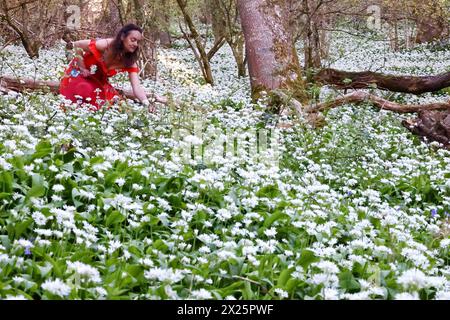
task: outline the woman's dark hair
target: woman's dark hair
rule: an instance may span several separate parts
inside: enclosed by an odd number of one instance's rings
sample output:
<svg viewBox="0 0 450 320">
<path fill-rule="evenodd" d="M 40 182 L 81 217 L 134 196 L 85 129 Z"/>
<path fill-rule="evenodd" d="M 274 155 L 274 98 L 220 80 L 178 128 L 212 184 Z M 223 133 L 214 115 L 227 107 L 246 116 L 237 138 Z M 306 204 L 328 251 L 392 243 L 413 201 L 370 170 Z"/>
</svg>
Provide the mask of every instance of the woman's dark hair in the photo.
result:
<svg viewBox="0 0 450 320">
<path fill-rule="evenodd" d="M 139 31 L 142 35 L 143 29 L 138 26 L 132 23 L 131 23 L 124 26 L 120 29 L 111 45 L 111 54 L 113 59 L 119 56 L 120 53 L 123 53 L 122 61 L 126 67 L 131 67 L 138 59 L 139 51 L 139 47 L 133 52 L 125 52 L 122 37 L 124 38 L 127 37 L 130 32 L 134 30 Z"/>
</svg>

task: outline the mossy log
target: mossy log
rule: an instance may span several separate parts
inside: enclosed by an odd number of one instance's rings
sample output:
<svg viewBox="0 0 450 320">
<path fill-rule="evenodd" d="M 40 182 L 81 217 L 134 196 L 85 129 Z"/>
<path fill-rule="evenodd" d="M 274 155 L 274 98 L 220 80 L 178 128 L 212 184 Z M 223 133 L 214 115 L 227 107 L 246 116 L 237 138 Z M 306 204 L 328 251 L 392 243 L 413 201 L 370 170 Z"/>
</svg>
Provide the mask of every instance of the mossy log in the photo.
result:
<svg viewBox="0 0 450 320">
<path fill-rule="evenodd" d="M 430 76 L 400 76 L 390 75 L 368 71 L 358 72 L 350 72 L 333 69 L 322 69 L 314 77 L 315 81 L 324 85 L 331 85 L 339 89 L 360 89 L 374 87 L 382 90 L 386 90 L 394 92 L 398 92 L 416 94 L 421 94 L 427 92 L 434 92 L 445 88 L 450 87 L 450 72 L 446 72 L 438 75 Z"/>
</svg>

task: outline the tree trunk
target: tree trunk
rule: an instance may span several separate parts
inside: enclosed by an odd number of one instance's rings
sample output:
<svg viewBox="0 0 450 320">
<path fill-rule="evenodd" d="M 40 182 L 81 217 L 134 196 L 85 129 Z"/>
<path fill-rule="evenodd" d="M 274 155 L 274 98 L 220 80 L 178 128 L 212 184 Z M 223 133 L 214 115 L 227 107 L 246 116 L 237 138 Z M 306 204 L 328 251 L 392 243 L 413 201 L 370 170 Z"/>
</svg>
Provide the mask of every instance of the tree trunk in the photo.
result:
<svg viewBox="0 0 450 320">
<path fill-rule="evenodd" d="M 320 19 L 317 16 L 315 12 L 312 12 L 314 6 L 310 7 L 310 6 L 316 4 L 310 2 L 307 0 L 303 0 L 303 5 L 305 13 L 306 18 L 305 31 L 304 50 L 305 58 L 305 70 L 314 69 L 320 69 L 322 64 L 321 59 L 321 50 L 320 37 L 318 27 Z"/>
<path fill-rule="evenodd" d="M 357 89 L 368 88 L 372 86 L 379 89 L 405 93 L 420 94 L 427 92 L 437 91 L 450 86 L 450 72 L 443 73 L 435 76 L 397 76 L 389 75 L 367 71 L 361 72 L 349 72 L 332 69 L 323 69 L 314 77 L 316 81 L 326 85 L 332 85 L 340 89 Z"/>
<path fill-rule="evenodd" d="M 28 4 L 24 3 L 20 6 L 21 10 L 21 24 L 15 19 L 10 14 L 10 8 L 6 0 L 2 0 L 0 3 L 0 7 L 2 10 L 6 23 L 11 30 L 15 32 L 19 36 L 22 43 L 27 53 L 30 58 L 39 58 L 39 50 L 42 44 L 39 40 L 30 36 L 30 32 L 28 28 L 28 24 L 29 14 L 27 9 L 27 5 Z"/>
<path fill-rule="evenodd" d="M 211 11 L 212 21 L 212 27 L 215 39 L 225 38 L 226 42 L 230 47 L 237 66 L 239 77 L 244 77 L 246 74 L 244 43 L 244 38 L 239 20 L 239 13 L 238 13 L 236 0 L 231 0 L 227 1 L 221 0 L 207 0 Z"/>
<path fill-rule="evenodd" d="M 207 54 L 204 44 L 200 40 L 200 36 L 187 10 L 187 2 L 184 0 L 177 0 L 177 4 L 181 11 L 185 22 L 189 29 L 191 36 L 185 33 L 180 24 L 180 28 L 186 40 L 189 44 L 201 68 L 204 80 L 213 86 L 214 82 L 210 62 L 210 61 L 213 56 L 223 44 L 223 39 L 216 39 L 213 47 Z M 191 38 L 195 41 L 192 44 Z"/>
<path fill-rule="evenodd" d="M 244 45 L 244 40 L 243 35 L 242 37 L 238 37 L 232 44 L 229 43 L 230 46 L 237 66 L 238 72 L 238 77 L 245 77 L 246 75 L 245 50 Z"/>
<path fill-rule="evenodd" d="M 142 70 L 141 75 L 144 78 L 149 78 L 155 80 L 157 77 L 157 57 L 156 36 L 157 36 L 156 32 L 148 32 L 144 39 L 140 45 L 141 51 L 141 57 L 139 62 L 141 70 Z"/>
<path fill-rule="evenodd" d="M 426 110 L 424 111 L 420 111 L 418 117 L 415 119 L 404 120 L 402 124 L 413 133 L 419 136 L 423 139 L 425 138 L 429 141 L 436 141 L 442 144 L 446 149 L 450 149 L 450 110 L 442 111 L 434 111 Z"/>
<path fill-rule="evenodd" d="M 419 19 L 417 26 L 417 33 L 415 41 L 418 44 L 427 43 L 435 41 L 441 39 L 444 34 L 445 28 L 445 22 L 428 17 L 424 17 Z"/>
<path fill-rule="evenodd" d="M 287 1 L 283 0 L 275 2 L 271 0 L 238 0 L 238 7 L 245 39 L 245 43 L 248 60 L 248 66 L 252 90 L 252 98 L 256 99 L 260 97 L 262 92 L 280 88 L 289 90 L 295 98 L 303 102 L 307 100 L 305 90 L 305 85 L 301 77 L 301 70 L 291 34 L 288 32 L 289 28 L 288 22 L 285 18 L 287 14 L 285 6 Z"/>
</svg>

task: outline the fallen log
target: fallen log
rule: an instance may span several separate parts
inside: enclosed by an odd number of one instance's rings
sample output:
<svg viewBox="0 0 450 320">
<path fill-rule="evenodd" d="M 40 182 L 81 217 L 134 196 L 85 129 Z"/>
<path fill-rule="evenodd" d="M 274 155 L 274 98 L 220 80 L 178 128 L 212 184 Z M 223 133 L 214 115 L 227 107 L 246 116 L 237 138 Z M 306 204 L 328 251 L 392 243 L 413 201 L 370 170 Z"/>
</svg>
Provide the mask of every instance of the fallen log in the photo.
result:
<svg viewBox="0 0 450 320">
<path fill-rule="evenodd" d="M 288 96 L 287 94 L 280 90 L 273 90 L 272 93 L 280 97 L 284 103 L 289 105 L 300 115 L 321 112 L 333 108 L 348 104 L 354 104 L 369 103 L 378 108 L 399 113 L 414 113 L 427 110 L 427 111 L 436 110 L 450 110 L 450 100 L 447 102 L 441 102 L 418 105 L 411 105 L 399 104 L 362 91 L 356 91 L 335 99 L 314 105 L 303 106 L 299 101 Z"/>
<path fill-rule="evenodd" d="M 378 108 L 399 113 L 418 113 L 418 117 L 414 119 L 410 119 L 402 121 L 402 125 L 422 139 L 426 138 L 428 142 L 436 141 L 442 144 L 445 148 L 450 149 L 450 100 L 446 102 L 434 103 L 419 105 L 406 105 L 393 102 L 362 91 L 356 91 L 333 100 L 315 105 L 302 106 L 300 102 L 291 98 L 285 93 L 279 90 L 274 90 L 273 93 L 280 97 L 284 103 L 292 107 L 300 118 L 304 119 L 314 128 L 319 127 L 324 124 L 324 119 L 320 114 L 320 112 L 333 108 L 348 104 L 354 104 L 369 103 Z M 280 127 L 289 127 L 285 122 Z"/>
<path fill-rule="evenodd" d="M 414 113 L 427 110 L 429 111 L 434 110 L 450 110 L 450 100 L 447 102 L 442 102 L 417 105 L 411 105 L 399 104 L 362 91 L 355 91 L 342 97 L 326 102 L 315 105 L 309 106 L 305 108 L 305 112 L 320 112 L 332 108 L 347 104 L 358 104 L 370 102 L 372 105 L 385 110 L 393 111 L 399 113 Z"/>
<path fill-rule="evenodd" d="M 313 77 L 315 81 L 324 85 L 331 85 L 339 89 L 361 89 L 373 87 L 383 90 L 406 93 L 417 94 L 421 94 L 427 92 L 434 92 L 445 88 L 450 87 L 450 72 L 443 73 L 438 75 L 430 76 L 400 76 L 390 75 L 368 71 L 358 72 L 350 72 L 327 68 L 320 71 Z"/>
<path fill-rule="evenodd" d="M 0 87 L 2 92 L 5 92 L 7 90 L 19 92 L 23 92 L 27 90 L 36 91 L 41 91 L 59 94 L 59 81 L 49 81 L 29 79 L 15 78 L 14 77 L 2 76 L 0 79 Z M 154 100 L 159 103 L 167 104 L 167 98 L 150 93 L 146 93 L 147 97 Z M 138 101 L 131 90 L 120 89 L 116 89 L 119 93 L 127 98 Z"/>
</svg>

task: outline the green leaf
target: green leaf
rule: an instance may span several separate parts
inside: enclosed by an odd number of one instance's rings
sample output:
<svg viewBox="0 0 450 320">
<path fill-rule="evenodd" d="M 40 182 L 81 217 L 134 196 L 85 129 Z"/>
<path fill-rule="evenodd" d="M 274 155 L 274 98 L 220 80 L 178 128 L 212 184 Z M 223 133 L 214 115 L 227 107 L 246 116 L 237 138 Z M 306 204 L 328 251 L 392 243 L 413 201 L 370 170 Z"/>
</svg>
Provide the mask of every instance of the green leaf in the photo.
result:
<svg viewBox="0 0 450 320">
<path fill-rule="evenodd" d="M 157 239 L 153 244 L 153 248 L 163 252 L 167 251 L 168 247 L 164 242 L 163 240 L 159 239 Z"/>
<path fill-rule="evenodd" d="M 45 260 L 49 262 L 50 262 L 53 267 L 54 274 L 59 278 L 62 278 L 63 276 L 63 275 L 62 269 L 58 263 L 65 264 L 66 262 L 66 260 L 62 259 L 63 260 L 59 260 L 59 263 L 56 261 L 48 255 L 45 255 Z"/>
<path fill-rule="evenodd" d="M 137 257 L 141 257 L 142 255 L 142 254 L 138 248 L 134 246 L 129 246 L 127 250 L 128 250 L 128 252 L 137 256 Z"/>
<path fill-rule="evenodd" d="M 168 179 L 159 184 L 158 191 L 158 193 L 160 196 L 167 192 L 170 193 L 175 193 L 179 192 L 183 189 L 184 185 L 184 178 L 180 177 L 172 177 Z"/>
<path fill-rule="evenodd" d="M 264 222 L 264 227 L 269 228 L 275 221 L 288 218 L 288 215 L 280 211 L 276 211 L 267 218 Z"/>
<path fill-rule="evenodd" d="M 7 199 L 11 197 L 11 193 L 1 192 L 0 195 L 0 200 L 5 199 Z"/>
<path fill-rule="evenodd" d="M 280 195 L 281 193 L 276 185 L 270 185 L 262 188 L 256 193 L 256 196 L 261 197 L 267 197 L 272 199 Z"/>
<path fill-rule="evenodd" d="M 302 266 L 305 270 L 305 272 L 309 265 L 320 260 L 318 257 L 316 257 L 312 251 L 306 249 L 302 251 L 300 259 L 298 260 L 298 264 Z"/>
<path fill-rule="evenodd" d="M 348 291 L 357 291 L 360 289 L 360 285 L 358 281 L 357 282 L 351 271 L 347 270 L 340 273 L 339 278 L 339 283 L 340 287 Z"/>
<path fill-rule="evenodd" d="M 66 163 L 72 162 L 75 158 L 75 154 L 76 150 L 75 148 L 71 148 L 62 156 L 63 162 Z"/>
<path fill-rule="evenodd" d="M 281 288 L 283 288 L 289 279 L 294 269 L 292 268 L 288 268 L 290 269 L 284 269 L 280 274 L 277 282 L 277 286 L 278 286 Z"/>
<path fill-rule="evenodd" d="M 106 223 L 107 226 L 109 226 L 122 223 L 125 219 L 126 219 L 124 215 L 122 215 L 119 211 L 115 210 L 108 215 L 108 216 L 105 223 Z"/>
<path fill-rule="evenodd" d="M 52 269 L 53 268 L 52 264 L 47 261 L 46 261 L 44 266 L 37 265 L 38 268 L 41 276 L 43 278 L 45 278 L 49 273 Z"/>
<path fill-rule="evenodd" d="M 35 197 L 41 197 L 45 194 L 44 179 L 43 177 L 38 174 L 34 174 L 32 177 L 32 186 L 28 192 L 27 195 L 28 198 Z"/>
<path fill-rule="evenodd" d="M 251 284 L 249 282 L 245 282 L 244 285 L 243 296 L 245 300 L 255 299 L 255 296 L 251 288 Z"/>
<path fill-rule="evenodd" d="M 102 157 L 94 157 L 88 162 L 92 165 L 90 166 L 97 164 L 103 163 L 104 162 L 104 158 Z"/>
<path fill-rule="evenodd" d="M 126 270 L 132 277 L 136 278 L 141 274 L 143 273 L 143 268 L 141 266 L 135 265 L 129 265 Z"/>
<path fill-rule="evenodd" d="M 35 152 L 32 156 L 32 159 L 43 158 L 48 155 L 52 153 L 52 146 L 50 142 L 46 140 L 42 140 L 37 144 L 35 148 Z"/>
<path fill-rule="evenodd" d="M 84 203 L 76 199 L 76 197 L 80 195 L 80 192 L 77 190 L 79 189 L 73 188 L 71 193 L 72 195 L 72 200 L 76 208 L 77 208 L 83 205 Z"/>
<path fill-rule="evenodd" d="M 33 222 L 34 220 L 31 218 L 28 219 L 28 220 L 21 222 L 17 224 L 16 223 L 15 230 L 15 238 L 18 239 L 26 230 Z"/>
<path fill-rule="evenodd" d="M 12 193 L 13 189 L 13 176 L 11 172 L 3 171 L 5 172 L 1 172 L 0 177 L 0 191 L 2 191 L 6 193 Z"/>
<path fill-rule="evenodd" d="M 9 239 L 12 240 L 14 239 L 15 231 L 15 226 L 12 224 L 8 224 L 7 223 L 6 228 L 8 235 Z"/>
<path fill-rule="evenodd" d="M 237 281 L 235 282 L 234 282 L 228 286 L 220 289 L 219 291 L 222 296 L 226 296 L 230 295 L 236 291 L 243 285 L 243 281 Z"/>
<path fill-rule="evenodd" d="M 8 251 L 10 247 L 11 246 L 9 238 L 7 235 L 0 235 L 0 242 Z"/>
<path fill-rule="evenodd" d="M 286 291 L 290 292 L 297 287 L 298 283 L 299 283 L 299 279 L 290 278 L 285 285 L 284 288 Z"/>
</svg>

